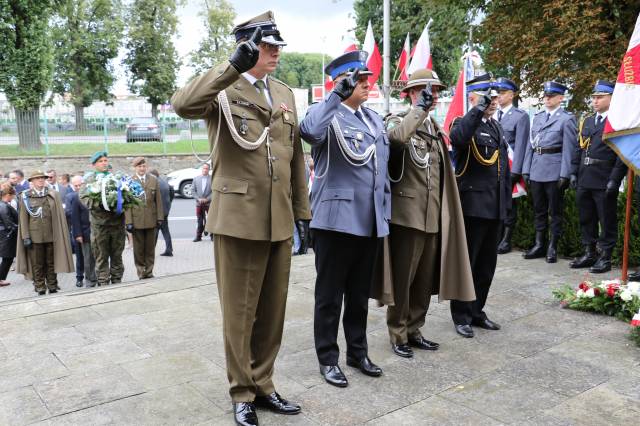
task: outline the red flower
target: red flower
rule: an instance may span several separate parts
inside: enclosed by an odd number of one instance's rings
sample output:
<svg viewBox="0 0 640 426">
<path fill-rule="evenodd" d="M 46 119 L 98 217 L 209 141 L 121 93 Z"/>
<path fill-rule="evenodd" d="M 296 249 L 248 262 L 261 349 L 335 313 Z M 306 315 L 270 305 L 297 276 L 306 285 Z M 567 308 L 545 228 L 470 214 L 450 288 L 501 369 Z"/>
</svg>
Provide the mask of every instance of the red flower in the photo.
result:
<svg viewBox="0 0 640 426">
<path fill-rule="evenodd" d="M 599 289 L 595 287 L 594 288 L 594 294 L 595 296 L 599 296 L 600 294 L 600 289 Z"/>
<path fill-rule="evenodd" d="M 616 290 L 613 286 L 609 285 L 608 287 L 607 285 L 607 296 L 611 298 L 614 298 Z"/>
<path fill-rule="evenodd" d="M 586 282 L 582 282 L 582 284 L 581 282 L 578 288 L 584 290 L 582 291 L 587 291 L 589 288 L 588 284 Z"/>
</svg>

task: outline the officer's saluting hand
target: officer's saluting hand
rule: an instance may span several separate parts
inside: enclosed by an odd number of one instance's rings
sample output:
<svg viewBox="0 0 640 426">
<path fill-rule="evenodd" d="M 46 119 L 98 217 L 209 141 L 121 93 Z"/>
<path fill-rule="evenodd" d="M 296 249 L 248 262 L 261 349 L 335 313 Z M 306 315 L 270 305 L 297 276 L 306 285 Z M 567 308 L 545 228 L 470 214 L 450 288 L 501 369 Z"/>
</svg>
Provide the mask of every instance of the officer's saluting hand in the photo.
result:
<svg viewBox="0 0 640 426">
<path fill-rule="evenodd" d="M 333 91 L 343 100 L 350 98 L 359 80 L 359 75 L 360 71 L 361 70 L 357 69 L 351 73 L 351 75 L 339 81 L 339 83 L 335 86 Z"/>
<path fill-rule="evenodd" d="M 258 48 L 262 38 L 262 31 L 261 27 L 257 27 L 249 40 L 239 43 L 236 49 L 230 58 L 229 61 L 239 73 L 243 73 L 253 68 L 256 64 L 258 60 L 260 52 Z"/>
</svg>

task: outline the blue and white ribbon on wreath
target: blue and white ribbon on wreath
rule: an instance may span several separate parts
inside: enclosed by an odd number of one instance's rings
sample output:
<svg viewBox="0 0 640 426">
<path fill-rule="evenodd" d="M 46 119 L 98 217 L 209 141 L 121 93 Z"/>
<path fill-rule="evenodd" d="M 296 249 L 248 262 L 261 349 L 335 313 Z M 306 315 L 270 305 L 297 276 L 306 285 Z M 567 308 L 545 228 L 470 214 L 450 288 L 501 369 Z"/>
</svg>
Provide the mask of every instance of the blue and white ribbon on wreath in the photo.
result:
<svg viewBox="0 0 640 426">
<path fill-rule="evenodd" d="M 122 187 L 122 182 L 123 181 L 119 180 L 116 183 L 116 192 L 117 196 L 116 211 L 117 215 L 122 213 L 123 204 Z"/>
<path fill-rule="evenodd" d="M 102 204 L 103 208 L 107 211 L 111 211 L 111 210 L 108 205 L 106 193 L 106 189 L 107 179 L 103 179 L 102 181 L 101 179 L 101 194 Z"/>
<path fill-rule="evenodd" d="M 31 208 L 29 204 L 29 199 L 27 195 L 27 191 L 23 191 L 22 194 L 23 203 L 27 212 L 31 217 L 38 218 L 42 218 L 43 216 L 42 206 L 38 207 L 38 209 L 34 212 Z"/>
</svg>

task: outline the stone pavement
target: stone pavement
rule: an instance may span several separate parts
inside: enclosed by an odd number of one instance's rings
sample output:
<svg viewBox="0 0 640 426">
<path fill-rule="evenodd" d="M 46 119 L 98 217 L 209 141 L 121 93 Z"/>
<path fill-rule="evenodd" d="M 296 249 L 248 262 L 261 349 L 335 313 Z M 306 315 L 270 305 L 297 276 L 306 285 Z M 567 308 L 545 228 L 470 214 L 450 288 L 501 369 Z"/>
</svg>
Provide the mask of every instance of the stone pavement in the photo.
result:
<svg viewBox="0 0 640 426">
<path fill-rule="evenodd" d="M 213 245 L 209 238 L 204 237 L 201 242 L 193 243 L 191 239 L 173 239 L 174 257 L 163 257 L 159 256 L 165 249 L 164 239 L 160 237 L 156 247 L 156 257 L 153 274 L 157 277 L 210 269 L 213 265 Z M 23 275 L 18 275 L 15 271 L 11 271 L 6 279 L 13 284 L 6 287 L 0 287 L 0 301 L 19 299 L 35 295 L 32 282 L 25 280 Z M 123 255 L 123 260 L 125 267 L 125 272 L 123 278 L 124 283 L 138 280 L 133 259 L 133 249 L 125 248 Z M 59 286 L 63 292 L 77 292 L 75 273 L 68 274 L 58 274 Z"/>
<path fill-rule="evenodd" d="M 396 357 L 389 348 L 384 309 L 371 305 L 368 336 L 371 358 L 385 370 L 382 378 L 370 378 L 345 365 L 343 354 L 341 361 L 351 385 L 343 390 L 325 384 L 319 374 L 313 346 L 312 323 L 314 274 L 313 255 L 294 257 L 283 343 L 275 370 L 276 387 L 283 395 L 302 404 L 303 414 L 287 417 L 259 411 L 261 425 L 302 425 L 343 424 L 416 425 L 469 424 L 568 425 L 637 424 L 640 414 L 640 350 L 627 340 L 628 325 L 611 318 L 561 309 L 551 298 L 550 290 L 564 283 L 577 283 L 582 275 L 568 269 L 566 260 L 550 266 L 541 260 L 524 261 L 518 252 L 502 256 L 487 306 L 488 315 L 503 325 L 502 331 L 493 332 L 477 329 L 476 339 L 463 339 L 455 333 L 448 313 L 448 303 L 433 301 L 423 334 L 442 344 L 438 352 L 418 352 L 412 360 Z M 223 352 L 220 309 L 212 270 L 106 287 L 0 303 L 0 424 L 14 425 L 111 424 L 179 424 L 232 425 Z"/>
</svg>

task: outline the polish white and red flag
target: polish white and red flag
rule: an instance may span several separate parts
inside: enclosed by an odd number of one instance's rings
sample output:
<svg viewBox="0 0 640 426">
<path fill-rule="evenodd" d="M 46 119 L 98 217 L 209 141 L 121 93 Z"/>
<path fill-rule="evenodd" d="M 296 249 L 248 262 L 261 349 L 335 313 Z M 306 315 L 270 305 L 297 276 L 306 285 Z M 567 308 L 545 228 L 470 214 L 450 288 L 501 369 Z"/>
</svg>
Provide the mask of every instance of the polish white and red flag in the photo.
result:
<svg viewBox="0 0 640 426">
<path fill-rule="evenodd" d="M 432 59 L 430 47 L 429 30 L 432 20 L 430 19 L 423 31 L 415 47 L 407 72 L 409 76 L 418 69 L 423 69 L 425 68 L 432 69 Z"/>
<path fill-rule="evenodd" d="M 629 43 L 628 49 L 623 58 L 612 96 L 611 102 L 603 133 L 603 139 L 620 157 L 623 161 L 637 173 L 640 173 L 640 15 L 639 15 Z"/>
<path fill-rule="evenodd" d="M 402 81 L 407 81 L 408 77 L 407 70 L 411 55 L 410 46 L 410 36 L 408 32 L 399 59 L 397 69 L 400 73 L 399 80 Z"/>
<path fill-rule="evenodd" d="M 382 59 L 376 42 L 374 36 L 372 28 L 371 21 L 369 21 L 362 49 L 368 53 L 367 67 L 373 74 L 369 78 L 369 82 L 372 87 L 376 84 L 382 68 Z"/>
</svg>

